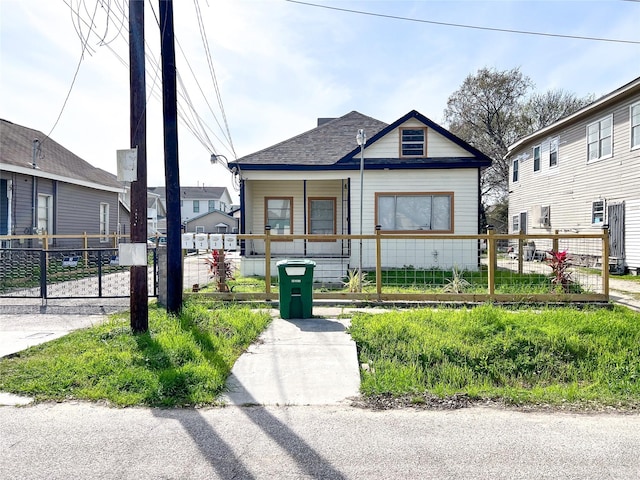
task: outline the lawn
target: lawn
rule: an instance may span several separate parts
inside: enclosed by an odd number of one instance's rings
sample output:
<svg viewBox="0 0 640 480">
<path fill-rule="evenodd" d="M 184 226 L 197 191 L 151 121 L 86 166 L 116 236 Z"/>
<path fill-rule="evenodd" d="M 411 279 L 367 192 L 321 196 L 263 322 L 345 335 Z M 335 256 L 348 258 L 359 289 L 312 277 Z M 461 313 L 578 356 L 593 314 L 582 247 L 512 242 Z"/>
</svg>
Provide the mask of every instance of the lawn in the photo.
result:
<svg viewBox="0 0 640 480">
<path fill-rule="evenodd" d="M 131 334 L 128 315 L 114 316 L 104 325 L 74 332 L 62 338 L 27 350 L 12 358 L 0 360 L 0 390 L 33 397 L 38 401 L 76 399 L 95 401 L 105 401 L 118 406 L 144 405 L 151 406 L 188 406 L 215 403 L 237 358 L 258 336 L 270 321 L 269 313 L 253 311 L 249 308 L 189 299 L 178 317 L 170 316 L 161 308 L 149 306 L 149 332 L 144 334 Z"/>
<path fill-rule="evenodd" d="M 366 395 L 417 396 L 427 394 L 443 398 L 461 395 L 473 399 L 494 400 L 511 404 L 531 404 L 589 406 L 610 406 L 636 409 L 640 407 L 640 314 L 624 308 L 579 310 L 570 308 L 508 310 L 488 305 L 468 309 L 425 309 L 378 314 L 356 313 L 349 330 L 358 347 L 360 363 L 369 366 L 362 373 L 361 391 Z"/>
</svg>

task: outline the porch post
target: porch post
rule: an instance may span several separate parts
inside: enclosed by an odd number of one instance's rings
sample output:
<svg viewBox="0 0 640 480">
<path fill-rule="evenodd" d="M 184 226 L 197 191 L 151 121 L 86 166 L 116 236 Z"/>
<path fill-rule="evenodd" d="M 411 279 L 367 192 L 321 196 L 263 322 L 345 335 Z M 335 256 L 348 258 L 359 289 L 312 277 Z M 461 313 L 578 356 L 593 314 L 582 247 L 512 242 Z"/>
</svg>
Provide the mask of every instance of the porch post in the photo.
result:
<svg viewBox="0 0 640 480">
<path fill-rule="evenodd" d="M 270 282 L 271 272 L 270 265 L 271 260 L 270 247 L 270 234 L 271 226 L 266 224 L 265 229 L 265 290 L 266 295 L 271 293 Z"/>
</svg>

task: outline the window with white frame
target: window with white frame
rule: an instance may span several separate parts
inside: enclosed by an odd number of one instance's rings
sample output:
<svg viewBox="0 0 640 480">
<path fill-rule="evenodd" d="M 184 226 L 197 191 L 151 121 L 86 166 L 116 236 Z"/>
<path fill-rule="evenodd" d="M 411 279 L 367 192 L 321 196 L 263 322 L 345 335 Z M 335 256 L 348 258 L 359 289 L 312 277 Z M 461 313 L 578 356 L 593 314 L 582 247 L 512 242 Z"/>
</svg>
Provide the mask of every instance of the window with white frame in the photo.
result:
<svg viewBox="0 0 640 480">
<path fill-rule="evenodd" d="M 550 206 L 541 206 L 540 223 L 543 227 L 549 227 L 551 226 L 550 213 Z"/>
<path fill-rule="evenodd" d="M 587 161 L 589 162 L 612 156 L 612 145 L 613 123 L 612 114 L 602 119 L 587 126 Z"/>
<path fill-rule="evenodd" d="M 519 172 L 519 159 L 517 158 L 513 160 L 512 171 L 512 181 L 513 183 L 518 182 Z"/>
<path fill-rule="evenodd" d="M 108 242 L 108 236 L 107 238 L 109 226 L 109 203 L 100 203 L 99 231 L 102 236 L 99 241 L 102 243 Z"/>
<path fill-rule="evenodd" d="M 265 199 L 265 225 L 270 225 L 272 234 L 289 234 L 293 233 L 292 211 L 293 207 L 293 197 L 269 197 Z"/>
<path fill-rule="evenodd" d="M 549 140 L 549 168 L 558 166 L 558 145 L 559 141 L 558 137 L 556 137 Z"/>
<path fill-rule="evenodd" d="M 195 213 L 199 213 L 200 209 L 200 204 L 199 200 L 193 200 L 193 212 Z"/>
<path fill-rule="evenodd" d="M 605 200 L 599 200 L 592 202 L 592 207 L 591 224 L 603 224 L 605 220 Z"/>
<path fill-rule="evenodd" d="M 376 224 L 381 225 L 381 231 L 426 231 L 453 232 L 453 192 L 439 192 L 437 193 L 376 193 Z"/>
<path fill-rule="evenodd" d="M 308 232 L 311 234 L 336 234 L 336 198 L 309 198 Z"/>
<path fill-rule="evenodd" d="M 196 234 L 200 234 L 205 233 L 205 228 L 204 226 L 200 226 L 196 225 L 195 228 L 195 232 Z"/>
<path fill-rule="evenodd" d="M 215 200 L 209 200 L 208 203 L 208 212 L 213 212 L 215 209 L 216 208 L 216 204 Z"/>
<path fill-rule="evenodd" d="M 520 220 L 520 216 L 519 214 L 517 215 L 513 215 L 512 218 L 512 233 L 519 233 L 520 229 L 520 225 L 519 218 Z"/>
<path fill-rule="evenodd" d="M 640 102 L 639 102 L 630 106 L 630 114 L 631 136 L 630 134 L 631 142 L 631 149 L 638 148 L 640 147 Z"/>
<path fill-rule="evenodd" d="M 38 232 L 42 233 L 53 234 L 53 198 L 51 195 L 39 194 L 37 207 L 38 211 L 37 226 Z"/>
<path fill-rule="evenodd" d="M 540 162 L 541 146 L 539 145 L 534 147 L 533 148 L 533 168 L 534 172 L 536 172 L 540 171 L 540 166 L 541 168 Z"/>
<path fill-rule="evenodd" d="M 401 128 L 401 157 L 421 157 L 426 156 L 426 128 Z"/>
</svg>

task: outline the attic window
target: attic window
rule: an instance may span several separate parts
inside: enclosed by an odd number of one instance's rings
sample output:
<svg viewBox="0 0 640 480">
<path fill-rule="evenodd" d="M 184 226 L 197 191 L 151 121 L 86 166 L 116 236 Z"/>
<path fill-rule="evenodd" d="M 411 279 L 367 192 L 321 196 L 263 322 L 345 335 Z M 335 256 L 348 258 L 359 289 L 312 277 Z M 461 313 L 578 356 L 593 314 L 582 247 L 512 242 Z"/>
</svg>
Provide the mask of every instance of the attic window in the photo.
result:
<svg viewBox="0 0 640 480">
<path fill-rule="evenodd" d="M 426 156 L 426 128 L 403 128 L 401 131 L 401 157 L 422 157 Z"/>
</svg>

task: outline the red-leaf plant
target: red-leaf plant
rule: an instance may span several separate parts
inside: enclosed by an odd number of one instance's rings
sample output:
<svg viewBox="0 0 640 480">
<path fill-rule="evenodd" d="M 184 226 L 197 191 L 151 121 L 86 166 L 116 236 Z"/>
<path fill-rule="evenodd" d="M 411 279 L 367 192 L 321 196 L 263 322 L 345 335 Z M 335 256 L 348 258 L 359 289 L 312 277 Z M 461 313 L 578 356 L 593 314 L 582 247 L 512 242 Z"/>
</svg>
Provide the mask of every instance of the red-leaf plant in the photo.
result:
<svg viewBox="0 0 640 480">
<path fill-rule="evenodd" d="M 546 261 L 552 270 L 551 281 L 556 287 L 560 287 L 564 293 L 568 293 L 570 289 L 570 285 L 572 284 L 571 272 L 567 271 L 570 265 L 568 251 L 554 251 L 552 250 L 547 253 L 551 256 Z"/>
<path fill-rule="evenodd" d="M 208 266 L 208 271 L 212 278 L 217 278 L 218 290 L 222 292 L 229 291 L 229 288 L 225 281 L 233 279 L 233 265 L 230 259 L 225 257 L 223 262 L 219 260 L 221 256 L 219 250 L 212 250 L 212 258 L 206 258 L 204 259 Z"/>
</svg>

